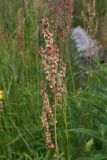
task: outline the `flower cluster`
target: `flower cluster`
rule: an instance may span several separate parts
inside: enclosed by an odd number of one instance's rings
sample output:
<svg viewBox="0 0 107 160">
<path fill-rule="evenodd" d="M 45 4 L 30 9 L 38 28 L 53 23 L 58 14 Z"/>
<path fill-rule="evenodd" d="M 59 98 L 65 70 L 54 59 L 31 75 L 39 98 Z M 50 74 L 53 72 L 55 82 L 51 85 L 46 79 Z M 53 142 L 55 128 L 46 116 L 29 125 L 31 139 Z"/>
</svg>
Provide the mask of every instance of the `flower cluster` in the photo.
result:
<svg viewBox="0 0 107 160">
<path fill-rule="evenodd" d="M 46 44 L 46 48 L 45 49 L 41 48 L 40 50 L 40 54 L 42 58 L 43 68 L 44 66 L 44 71 L 46 75 L 46 80 L 41 83 L 42 88 L 41 93 L 43 101 L 42 121 L 43 126 L 45 130 L 46 139 L 47 145 L 48 143 L 49 148 L 54 148 L 54 145 L 51 140 L 51 134 L 49 128 L 49 124 L 48 122 L 49 118 L 53 118 L 53 114 L 54 114 L 52 111 L 52 107 L 49 107 L 52 106 L 53 106 L 54 109 L 54 103 L 53 105 L 51 101 L 51 105 L 50 105 L 49 100 L 48 94 L 46 92 L 46 88 L 45 81 L 47 82 L 48 80 L 50 88 L 50 89 L 52 93 L 53 93 L 56 98 L 57 102 L 57 105 L 61 105 L 61 102 L 62 96 L 61 96 L 63 92 L 63 80 L 65 75 L 66 69 L 66 67 L 62 60 L 60 56 L 60 51 L 58 47 L 55 43 L 53 38 L 53 34 L 49 32 L 49 25 L 48 18 L 44 18 L 42 21 L 42 26 L 45 40 Z"/>
<path fill-rule="evenodd" d="M 55 27 L 56 33 L 57 35 L 56 36 L 63 42 L 65 41 L 66 37 L 71 29 L 72 23 L 71 24 L 73 17 L 73 1 L 75 0 L 58 0 L 57 2 L 53 1 L 54 2 L 49 2 L 47 3 L 51 3 L 51 9 L 52 13 L 54 16 L 54 22 L 53 20 L 54 24 L 53 27 Z"/>
<path fill-rule="evenodd" d="M 48 117 L 49 118 L 53 118 L 53 114 L 51 108 L 50 107 L 48 95 L 47 96 L 45 83 L 43 80 L 41 83 L 42 88 L 41 91 L 41 95 L 43 100 L 43 104 L 42 117 L 42 123 L 45 130 L 46 137 L 46 141 L 50 149 L 51 147 L 51 149 L 54 148 L 54 144 L 52 142 L 51 137 L 51 133 L 49 129 Z"/>
<path fill-rule="evenodd" d="M 3 110 L 3 98 L 4 100 L 3 90 L 0 90 L 0 112 L 4 111 Z"/>
<path fill-rule="evenodd" d="M 46 49 L 41 48 L 40 53 L 42 57 L 42 62 L 44 66 L 44 70 L 46 74 L 46 79 L 49 81 L 51 90 L 53 93 L 57 93 L 57 90 L 59 93 L 59 89 L 61 94 L 63 91 L 63 79 L 65 75 L 66 67 L 62 60 L 60 56 L 60 51 L 58 47 L 54 42 L 53 36 L 51 32 L 50 34 L 49 27 L 49 25 L 48 18 L 44 18 L 42 21 L 43 30 L 44 36 L 46 43 Z"/>
<path fill-rule="evenodd" d="M 88 34 L 84 29 L 79 26 L 77 27 L 72 30 L 71 39 L 74 41 L 78 52 L 82 52 L 87 54 L 84 55 L 88 57 L 95 56 L 99 49 L 98 42 L 90 37 L 90 35 L 88 35 Z"/>
<path fill-rule="evenodd" d="M 41 83 L 41 94 L 43 98 L 43 104 L 44 108 L 43 109 L 46 113 L 48 117 L 53 118 L 53 115 L 51 107 L 50 107 L 48 95 L 47 96 L 45 83 L 43 80 Z"/>
<path fill-rule="evenodd" d="M 59 49 L 55 43 L 54 44 L 53 36 L 49 31 L 49 23 L 47 18 L 44 18 L 42 21 L 44 36 L 46 43 L 46 48 L 45 50 L 41 49 L 40 53 L 42 57 L 42 62 L 44 66 L 44 70 L 46 74 L 46 78 L 50 83 L 50 87 L 54 93 L 55 90 L 56 76 L 56 74 L 58 69 L 59 57 L 59 53 L 60 53 Z"/>
<path fill-rule="evenodd" d="M 91 5 L 88 5 L 88 11 L 89 15 L 88 24 L 87 32 L 88 30 L 89 35 L 92 35 L 90 36 L 94 38 L 95 34 L 95 30 L 94 29 L 94 33 L 93 31 L 93 24 L 96 14 L 95 6 L 96 0 L 93 0 L 93 5 L 89 4 Z M 95 26 L 97 27 L 97 25 Z M 96 24 L 97 24 L 97 23 L 96 22 Z M 98 28 L 95 28 L 96 29 Z"/>
<path fill-rule="evenodd" d="M 95 38 L 96 35 L 98 31 L 98 22 L 96 18 L 96 7 L 95 9 L 96 4 L 96 0 L 93 0 L 91 5 L 91 3 L 89 3 L 85 4 L 85 6 L 88 12 L 88 18 L 86 14 L 82 11 L 82 16 L 84 20 L 84 21 L 87 25 L 87 31 L 89 35 L 93 38 Z"/>
<path fill-rule="evenodd" d="M 4 97 L 3 94 L 3 90 L 0 90 L 0 101 L 3 101 Z"/>
<path fill-rule="evenodd" d="M 66 66 L 60 59 L 60 70 L 58 74 L 58 79 L 56 91 L 57 97 L 57 101 L 60 106 L 61 103 L 61 95 L 64 91 L 63 82 L 63 78 L 65 77 L 66 71 Z"/>
<path fill-rule="evenodd" d="M 75 0 L 66 0 L 65 2 L 66 16 L 66 28 L 68 32 L 71 30 L 71 24 L 73 17 L 73 1 Z"/>
</svg>

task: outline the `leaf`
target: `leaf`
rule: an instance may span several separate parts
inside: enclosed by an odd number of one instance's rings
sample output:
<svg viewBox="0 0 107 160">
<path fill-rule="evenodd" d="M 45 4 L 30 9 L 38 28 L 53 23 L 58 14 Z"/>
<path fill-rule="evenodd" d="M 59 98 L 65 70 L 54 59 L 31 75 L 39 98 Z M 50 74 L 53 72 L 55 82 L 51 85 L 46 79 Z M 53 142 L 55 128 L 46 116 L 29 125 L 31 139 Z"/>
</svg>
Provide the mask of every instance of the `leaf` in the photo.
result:
<svg viewBox="0 0 107 160">
<path fill-rule="evenodd" d="M 89 156 L 76 159 L 77 160 L 106 160 L 107 156 L 107 155 L 104 155 L 100 153 L 97 153 L 99 154 L 91 155 Z"/>
<path fill-rule="evenodd" d="M 94 139 L 92 138 L 86 143 L 85 150 L 86 148 L 86 152 L 90 152 L 93 144 L 94 143 Z"/>
<path fill-rule="evenodd" d="M 97 139 L 102 143 L 107 146 L 107 140 L 103 138 L 101 134 L 97 132 L 90 129 L 80 128 L 74 128 L 76 129 L 71 129 L 67 131 L 78 133 L 81 133 L 89 135 Z"/>
</svg>

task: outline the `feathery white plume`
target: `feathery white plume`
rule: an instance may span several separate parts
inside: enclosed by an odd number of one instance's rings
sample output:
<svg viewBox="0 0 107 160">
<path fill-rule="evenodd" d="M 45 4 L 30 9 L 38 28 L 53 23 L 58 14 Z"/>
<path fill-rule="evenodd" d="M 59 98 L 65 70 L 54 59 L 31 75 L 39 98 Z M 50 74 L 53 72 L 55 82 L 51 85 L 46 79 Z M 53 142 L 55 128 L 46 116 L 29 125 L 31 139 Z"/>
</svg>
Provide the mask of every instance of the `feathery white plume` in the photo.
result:
<svg viewBox="0 0 107 160">
<path fill-rule="evenodd" d="M 84 52 L 86 53 L 85 56 L 92 56 L 96 54 L 99 49 L 97 43 L 97 41 L 93 40 L 87 33 L 86 31 L 79 26 L 73 29 L 72 30 L 71 39 L 75 42 L 76 46 L 78 52 Z"/>
</svg>

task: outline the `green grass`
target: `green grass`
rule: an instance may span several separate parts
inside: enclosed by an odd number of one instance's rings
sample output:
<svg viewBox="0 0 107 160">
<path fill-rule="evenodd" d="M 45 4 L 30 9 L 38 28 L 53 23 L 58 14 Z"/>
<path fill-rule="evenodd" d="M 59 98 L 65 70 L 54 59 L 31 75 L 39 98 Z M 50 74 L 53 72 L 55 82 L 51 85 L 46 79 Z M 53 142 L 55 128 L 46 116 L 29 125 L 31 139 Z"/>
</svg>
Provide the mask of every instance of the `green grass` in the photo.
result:
<svg viewBox="0 0 107 160">
<path fill-rule="evenodd" d="M 55 150 L 48 149 L 45 139 L 45 135 L 41 120 L 41 114 L 43 105 L 40 93 L 41 89 L 40 81 L 44 78 L 44 74 L 40 56 L 38 52 L 39 42 L 38 37 L 39 23 L 44 15 L 44 2 L 40 7 L 40 14 L 35 8 L 33 0 L 28 5 L 24 6 L 23 1 L 9 0 L 10 1 L 2 0 L 0 2 L 0 11 L 1 9 L 0 18 L 0 89 L 3 89 L 5 98 L 4 101 L 3 111 L 0 115 L 0 160 L 56 160 L 55 155 Z M 61 160 L 107 160 L 107 81 L 105 77 L 107 74 L 107 66 L 103 66 L 97 60 L 96 64 L 98 69 L 90 68 L 90 66 L 84 67 L 82 70 L 72 59 L 70 47 L 68 43 L 69 39 L 63 46 L 58 39 L 56 41 L 61 49 L 63 59 L 67 66 L 67 71 L 65 79 L 65 83 L 67 87 L 67 94 L 63 96 L 63 101 L 62 108 L 58 108 L 56 112 L 57 124 L 57 138 L 59 154 Z M 107 6 L 103 7 L 105 1 L 99 1 L 99 6 L 97 2 L 97 11 L 101 16 L 101 20 Z M 22 36 L 22 41 L 18 40 L 17 27 L 21 25 L 21 31 L 24 35 L 24 39 Z M 18 20 L 17 16 L 20 11 L 24 23 L 18 25 Z M 78 78 L 78 74 L 88 71 L 88 76 Z M 74 17 L 74 26 L 79 23 L 79 20 Z M 51 131 L 53 136 L 53 141 L 55 141 L 54 136 L 54 127 L 51 127 Z M 43 37 L 40 40 L 42 45 L 45 45 Z M 75 1 L 75 9 L 78 5 L 80 1 Z M 92 138 L 93 143 L 89 142 Z M 105 10 L 103 12 L 100 13 L 101 10 Z M 102 3 L 102 8 L 100 9 L 101 5 Z M 76 12 L 74 9 L 74 15 Z M 52 31 L 54 35 L 54 30 L 52 30 Z M 22 46 L 20 49 L 20 43 Z"/>
</svg>

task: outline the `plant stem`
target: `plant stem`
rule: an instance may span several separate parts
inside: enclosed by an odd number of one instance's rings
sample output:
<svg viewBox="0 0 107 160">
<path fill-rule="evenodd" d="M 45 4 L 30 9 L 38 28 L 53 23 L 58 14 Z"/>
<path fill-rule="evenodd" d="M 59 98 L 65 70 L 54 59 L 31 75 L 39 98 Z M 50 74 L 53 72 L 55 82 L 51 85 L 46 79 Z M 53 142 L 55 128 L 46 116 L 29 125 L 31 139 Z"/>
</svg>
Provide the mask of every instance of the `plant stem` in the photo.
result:
<svg viewBox="0 0 107 160">
<path fill-rule="evenodd" d="M 56 158 L 57 160 L 61 159 L 59 157 L 59 153 L 57 139 L 57 124 L 56 126 L 57 120 L 56 113 L 57 103 L 56 96 L 55 94 L 55 99 L 54 112 L 54 127 L 55 141 L 55 146 Z"/>
<path fill-rule="evenodd" d="M 68 160 L 70 160 L 69 147 L 68 133 L 67 119 L 67 115 L 66 117 L 67 113 L 66 105 L 67 107 L 66 100 L 66 96 L 64 94 L 64 105 L 63 112 L 64 116 L 65 128 L 66 134 L 67 148 Z"/>
</svg>

